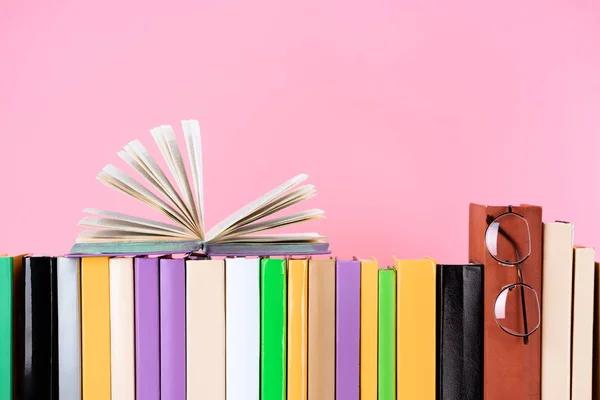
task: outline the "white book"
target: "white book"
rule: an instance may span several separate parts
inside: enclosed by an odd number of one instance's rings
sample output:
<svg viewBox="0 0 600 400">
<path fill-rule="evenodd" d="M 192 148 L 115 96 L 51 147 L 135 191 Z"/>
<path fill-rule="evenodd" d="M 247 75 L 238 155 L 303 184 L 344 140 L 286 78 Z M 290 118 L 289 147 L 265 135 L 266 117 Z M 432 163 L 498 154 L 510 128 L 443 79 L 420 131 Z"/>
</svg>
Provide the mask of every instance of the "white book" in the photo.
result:
<svg viewBox="0 0 600 400">
<path fill-rule="evenodd" d="M 573 261 L 574 233 L 573 224 L 560 222 L 544 223 L 543 232 L 543 273 L 542 312 L 542 366 L 541 379 L 543 400 L 561 400 L 570 399 L 571 391 L 571 327 L 572 305 Z"/>
<path fill-rule="evenodd" d="M 592 392 L 593 343 L 594 305 L 595 273 L 595 248 L 577 247 L 574 250 L 574 270 L 573 303 L 572 351 L 571 392 L 571 399 L 592 399 Z"/>
<path fill-rule="evenodd" d="M 135 398 L 135 367 L 134 322 L 134 309 L 133 258 L 111 258 L 109 262 L 110 274 L 110 321 L 111 343 L 110 347 L 111 357 L 111 400 L 130 400 Z"/>
<path fill-rule="evenodd" d="M 260 339 L 260 295 L 259 258 L 227 258 L 225 263 L 226 268 L 226 386 L 227 400 L 259 400 Z"/>
<path fill-rule="evenodd" d="M 186 260 L 186 349 L 187 399 L 191 400 L 205 398 L 213 400 L 225 400 L 225 273 L 224 260 Z"/>
<path fill-rule="evenodd" d="M 66 400 L 80 400 L 82 395 L 81 386 L 81 342 L 80 275 L 80 258 L 58 257 L 57 262 L 57 293 L 58 321 L 58 356 L 59 398 Z"/>
</svg>

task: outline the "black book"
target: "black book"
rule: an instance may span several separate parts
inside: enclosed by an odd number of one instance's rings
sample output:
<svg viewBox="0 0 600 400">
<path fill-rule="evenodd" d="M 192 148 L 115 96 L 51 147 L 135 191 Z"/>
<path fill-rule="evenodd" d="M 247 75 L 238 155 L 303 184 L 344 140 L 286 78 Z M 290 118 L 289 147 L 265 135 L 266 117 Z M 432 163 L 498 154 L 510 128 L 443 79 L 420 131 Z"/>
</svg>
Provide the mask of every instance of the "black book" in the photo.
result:
<svg viewBox="0 0 600 400">
<path fill-rule="evenodd" d="M 29 256 L 24 258 L 23 265 L 24 291 L 24 341 L 23 384 L 24 400 L 58 400 L 58 331 L 56 257 Z"/>
<path fill-rule="evenodd" d="M 466 264 L 462 265 L 437 265 L 437 400 L 478 400 L 483 399 L 483 316 L 483 266 L 478 264 Z"/>
</svg>

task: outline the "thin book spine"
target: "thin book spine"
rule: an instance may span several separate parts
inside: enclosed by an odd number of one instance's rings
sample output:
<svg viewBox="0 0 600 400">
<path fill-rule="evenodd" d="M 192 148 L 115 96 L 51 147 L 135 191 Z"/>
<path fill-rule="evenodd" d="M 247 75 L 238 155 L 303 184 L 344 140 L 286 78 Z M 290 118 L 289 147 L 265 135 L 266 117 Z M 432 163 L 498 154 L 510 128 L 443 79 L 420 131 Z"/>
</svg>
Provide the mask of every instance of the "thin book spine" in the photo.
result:
<svg viewBox="0 0 600 400">
<path fill-rule="evenodd" d="M 368 260 L 361 260 L 360 315 L 360 382 L 361 400 L 377 400 L 377 379 L 378 329 L 378 262 L 373 259 Z"/>
<path fill-rule="evenodd" d="M 135 365 L 136 379 L 136 397 L 145 400 L 160 400 L 160 331 L 159 316 L 160 312 L 159 305 L 159 258 L 136 257 L 134 262 L 135 322 L 135 347 L 136 361 Z"/>
<path fill-rule="evenodd" d="M 12 399 L 12 360 L 13 354 L 12 350 L 13 346 L 12 331 L 12 303 L 13 299 L 12 295 L 13 265 L 13 261 L 12 257 L 0 257 L 0 398 L 7 399 Z"/>
<path fill-rule="evenodd" d="M 307 300 L 308 294 L 308 260 L 292 259 L 288 262 L 288 362 L 287 370 L 288 386 L 288 400 L 307 400 L 307 312 L 308 304 Z"/>
<path fill-rule="evenodd" d="M 378 271 L 378 353 L 378 400 L 396 400 L 396 271 L 393 269 L 383 269 Z"/>
<path fill-rule="evenodd" d="M 161 364 L 160 375 L 161 398 L 171 400 L 186 400 L 186 333 L 185 310 L 185 259 L 178 259 L 162 258 L 160 262 L 160 360 Z"/>
<path fill-rule="evenodd" d="M 214 400 L 225 400 L 225 289 L 224 264 L 223 260 L 187 260 L 186 265 L 186 307 L 187 395 L 188 400 L 207 398 Z"/>
<path fill-rule="evenodd" d="M 260 376 L 261 382 L 261 400 L 286 400 L 286 395 L 287 337 L 286 333 L 287 297 L 287 282 L 286 259 L 262 258 L 261 263 L 261 330 L 261 372 Z"/>
<path fill-rule="evenodd" d="M 80 275 L 80 258 L 60 257 L 57 260 L 57 282 L 58 324 L 59 375 L 59 396 L 61 400 L 80 400 L 82 395 L 81 386 L 81 338 Z"/>
<path fill-rule="evenodd" d="M 359 366 L 360 350 L 360 261 L 337 261 L 336 274 L 336 397 L 348 400 L 358 400 L 360 396 L 359 386 L 360 372 Z"/>
</svg>

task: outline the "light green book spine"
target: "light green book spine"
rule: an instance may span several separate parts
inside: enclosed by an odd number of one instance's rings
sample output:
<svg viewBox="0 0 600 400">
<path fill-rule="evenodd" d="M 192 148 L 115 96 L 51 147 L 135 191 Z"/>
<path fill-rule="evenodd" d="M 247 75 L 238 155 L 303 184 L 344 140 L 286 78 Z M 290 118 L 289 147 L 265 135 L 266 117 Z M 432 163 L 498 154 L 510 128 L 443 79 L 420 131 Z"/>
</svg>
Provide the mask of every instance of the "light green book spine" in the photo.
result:
<svg viewBox="0 0 600 400">
<path fill-rule="evenodd" d="M 0 399 L 12 399 L 12 306 L 13 302 L 12 297 L 13 261 L 12 257 L 0 257 Z"/>
<path fill-rule="evenodd" d="M 378 400 L 396 400 L 396 271 L 393 269 L 382 269 L 378 271 L 379 286 L 378 301 Z"/>
<path fill-rule="evenodd" d="M 262 258 L 261 263 L 261 311 L 260 315 L 261 323 L 261 390 L 261 400 L 286 400 L 286 381 L 287 339 L 286 332 L 287 286 L 286 259 L 280 259 Z"/>
</svg>

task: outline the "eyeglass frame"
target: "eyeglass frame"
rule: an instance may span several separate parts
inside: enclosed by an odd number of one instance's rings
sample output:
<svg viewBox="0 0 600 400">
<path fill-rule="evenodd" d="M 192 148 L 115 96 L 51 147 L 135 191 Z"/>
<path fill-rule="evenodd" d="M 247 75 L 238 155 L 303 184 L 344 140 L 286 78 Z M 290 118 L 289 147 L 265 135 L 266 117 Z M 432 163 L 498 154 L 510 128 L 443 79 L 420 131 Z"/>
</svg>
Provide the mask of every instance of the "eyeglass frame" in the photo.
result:
<svg viewBox="0 0 600 400">
<path fill-rule="evenodd" d="M 506 290 L 511 290 L 518 286 L 522 286 L 533 291 L 536 297 L 536 303 L 538 310 L 538 323 L 532 330 L 528 332 L 527 325 L 527 321 L 524 292 L 524 289 L 521 290 L 521 304 L 523 315 L 524 330 L 526 333 L 521 334 L 509 331 L 499 323 L 494 310 L 494 318 L 497 324 L 502 330 L 510 335 L 523 338 L 524 344 L 528 344 L 529 336 L 538 330 L 541 324 L 540 305 L 538 293 L 534 288 L 524 282 L 522 276 L 522 264 L 528 259 L 531 254 L 531 235 L 528 221 L 520 214 L 512 210 L 512 205 L 508 205 L 508 211 L 502 213 L 495 217 L 488 215 L 486 221 L 488 224 L 484 236 L 485 247 L 490 256 L 501 265 L 510 267 L 517 266 L 517 270 L 518 282 L 503 286 L 496 297 L 495 304 L 502 293 Z M 499 220 L 500 218 L 510 214 L 514 214 L 525 222 L 527 228 L 529 247 L 527 255 L 521 259 L 519 255 L 519 250 L 514 240 L 498 226 L 498 233 L 502 234 L 512 245 L 517 256 L 518 261 L 512 262 L 501 261 L 493 255 L 488 246 L 487 239 L 487 234 L 493 222 Z"/>
</svg>

